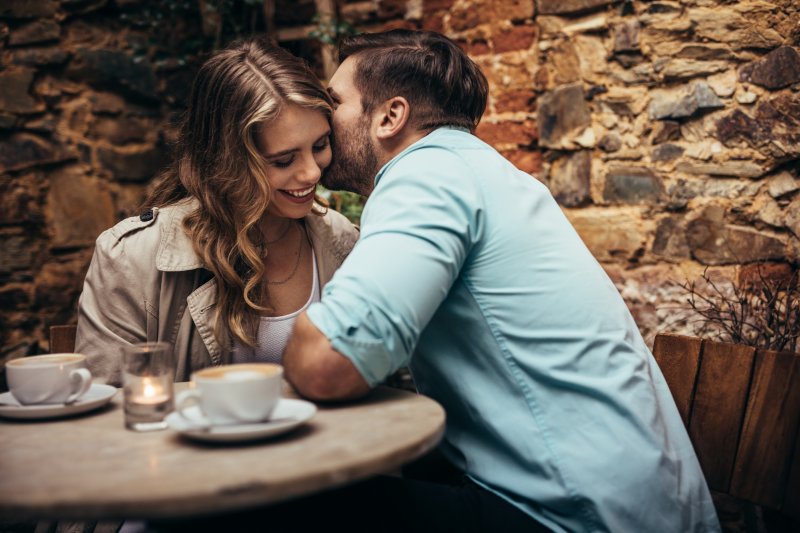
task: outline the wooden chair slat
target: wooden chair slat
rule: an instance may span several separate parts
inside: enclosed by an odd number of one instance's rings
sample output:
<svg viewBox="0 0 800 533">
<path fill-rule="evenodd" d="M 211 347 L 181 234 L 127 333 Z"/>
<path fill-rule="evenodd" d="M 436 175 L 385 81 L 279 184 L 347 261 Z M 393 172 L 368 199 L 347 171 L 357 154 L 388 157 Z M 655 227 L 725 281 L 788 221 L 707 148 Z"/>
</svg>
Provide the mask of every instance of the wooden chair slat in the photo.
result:
<svg viewBox="0 0 800 533">
<path fill-rule="evenodd" d="M 782 509 L 785 514 L 799 521 L 800 521 L 800 427 L 795 437 L 795 441 L 793 453 L 792 464 L 789 472 L 789 476 L 786 493 Z"/>
<path fill-rule="evenodd" d="M 699 364 L 702 341 L 698 338 L 665 334 L 660 334 L 655 337 L 653 354 L 667 382 L 684 424 L 688 426 L 696 378 Z"/>
<path fill-rule="evenodd" d="M 50 353 L 70 353 L 74 352 L 76 335 L 76 325 L 55 325 L 50 327 Z"/>
<path fill-rule="evenodd" d="M 739 437 L 744 417 L 755 352 L 755 348 L 739 345 L 705 340 L 703 344 L 701 360 L 694 395 L 689 424 L 689 434 L 708 484 L 712 490 L 727 492 L 730 484 Z"/>
<path fill-rule="evenodd" d="M 731 495 L 768 507 L 780 509 L 784 501 L 792 454 L 796 446 L 796 438 L 800 421 L 800 357 L 793 353 L 765 351 L 759 350 L 756 354 L 753 378 L 730 490 Z"/>
</svg>

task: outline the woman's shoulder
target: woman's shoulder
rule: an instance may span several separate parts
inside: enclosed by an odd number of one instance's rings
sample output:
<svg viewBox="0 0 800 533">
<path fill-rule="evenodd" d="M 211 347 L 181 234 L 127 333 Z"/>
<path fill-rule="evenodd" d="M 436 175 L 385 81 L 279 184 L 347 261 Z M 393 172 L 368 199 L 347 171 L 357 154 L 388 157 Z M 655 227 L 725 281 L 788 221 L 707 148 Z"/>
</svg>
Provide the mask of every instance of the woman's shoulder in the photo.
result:
<svg viewBox="0 0 800 533">
<path fill-rule="evenodd" d="M 357 236 L 359 232 L 358 226 L 353 223 L 346 217 L 337 211 L 336 211 L 328 207 L 321 218 L 329 225 L 332 231 L 348 234 L 354 234 Z"/>
<path fill-rule="evenodd" d="M 346 253 L 350 251 L 359 237 L 359 228 L 339 212 L 329 208 L 321 215 L 311 214 L 306 217 L 306 221 L 311 234 L 314 240 L 320 241 L 329 246 L 340 249 Z"/>
<path fill-rule="evenodd" d="M 145 209 L 138 214 L 124 219 L 102 233 L 96 241 L 96 250 L 111 255 L 119 255 L 124 254 L 132 258 L 154 257 L 164 240 L 174 229 L 174 225 L 182 226 L 182 221 L 190 209 L 189 205 L 184 202 L 160 208 L 156 207 Z"/>
</svg>

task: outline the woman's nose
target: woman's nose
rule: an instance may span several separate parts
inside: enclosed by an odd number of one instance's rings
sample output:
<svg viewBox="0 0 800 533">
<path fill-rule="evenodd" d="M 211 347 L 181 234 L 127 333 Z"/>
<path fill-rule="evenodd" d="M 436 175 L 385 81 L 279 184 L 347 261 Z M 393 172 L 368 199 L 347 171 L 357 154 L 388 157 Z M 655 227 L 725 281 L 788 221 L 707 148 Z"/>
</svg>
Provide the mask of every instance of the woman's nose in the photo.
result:
<svg viewBox="0 0 800 533">
<path fill-rule="evenodd" d="M 313 156 L 311 156 L 306 158 L 304 165 L 303 172 L 303 178 L 309 181 L 318 181 L 321 177 L 322 172 L 322 168 Z"/>
</svg>

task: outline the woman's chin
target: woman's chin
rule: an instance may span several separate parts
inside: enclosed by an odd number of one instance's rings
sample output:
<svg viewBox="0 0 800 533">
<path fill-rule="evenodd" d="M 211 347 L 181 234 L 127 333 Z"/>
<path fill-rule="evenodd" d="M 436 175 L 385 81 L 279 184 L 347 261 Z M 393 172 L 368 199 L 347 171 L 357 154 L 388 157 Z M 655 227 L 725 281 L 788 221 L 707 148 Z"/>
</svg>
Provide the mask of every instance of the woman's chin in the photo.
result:
<svg viewBox="0 0 800 533">
<path fill-rule="evenodd" d="M 313 207 L 313 196 L 311 201 L 300 204 L 277 202 L 273 201 L 267 211 L 270 215 L 282 218 L 301 219 L 307 216 L 311 211 Z"/>
</svg>

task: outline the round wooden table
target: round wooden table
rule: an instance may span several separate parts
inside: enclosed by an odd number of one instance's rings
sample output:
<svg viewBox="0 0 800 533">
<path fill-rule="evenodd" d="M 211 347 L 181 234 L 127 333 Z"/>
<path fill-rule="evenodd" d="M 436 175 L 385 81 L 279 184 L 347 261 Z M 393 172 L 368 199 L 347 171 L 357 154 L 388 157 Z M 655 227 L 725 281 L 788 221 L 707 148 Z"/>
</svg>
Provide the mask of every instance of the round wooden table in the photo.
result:
<svg viewBox="0 0 800 533">
<path fill-rule="evenodd" d="M 0 517 L 97 519 L 185 517 L 236 510 L 276 502 L 345 484 L 394 469 L 430 451 L 443 436 L 445 416 L 443 409 L 431 399 L 396 389 L 380 387 L 356 403 L 322 406 L 311 421 L 287 434 L 268 440 L 240 444 L 214 445 L 187 440 L 171 430 L 139 433 L 124 429 L 120 391 L 105 409 L 67 419 L 45 421 L 1 420 L 0 425 Z M 177 391 L 187 385 L 177 384 Z"/>
</svg>

